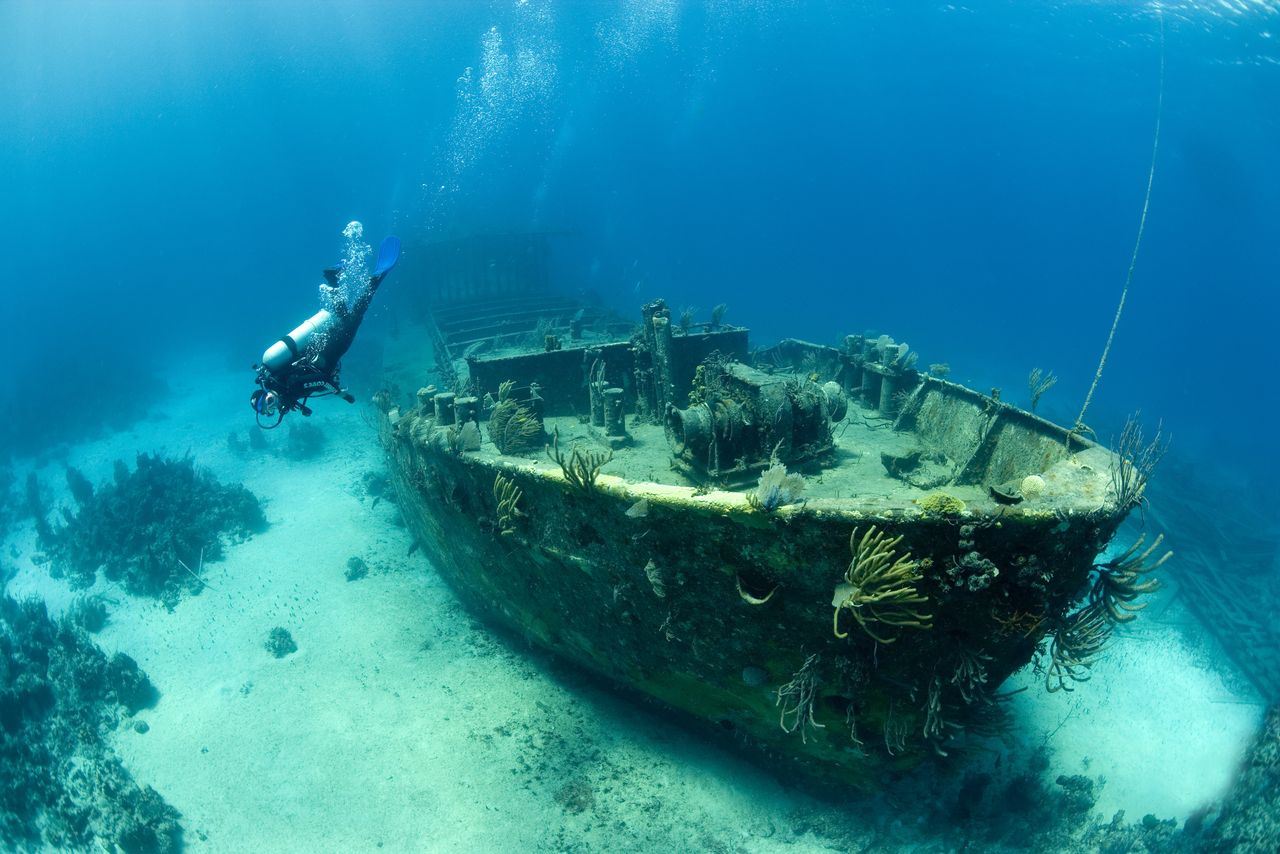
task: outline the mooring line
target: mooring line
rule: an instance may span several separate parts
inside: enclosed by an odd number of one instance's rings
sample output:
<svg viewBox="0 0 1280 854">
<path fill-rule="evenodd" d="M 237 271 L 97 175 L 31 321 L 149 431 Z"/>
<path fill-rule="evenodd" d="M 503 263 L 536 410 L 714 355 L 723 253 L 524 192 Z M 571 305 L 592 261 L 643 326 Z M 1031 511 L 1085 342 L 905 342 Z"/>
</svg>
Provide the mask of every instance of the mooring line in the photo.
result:
<svg viewBox="0 0 1280 854">
<path fill-rule="evenodd" d="M 1148 216 L 1158 152 L 1162 118 L 1165 86 L 1165 30 L 1162 6 L 1156 2 L 1155 7 L 1159 23 L 1160 53 L 1158 98 L 1151 160 L 1146 191 L 1136 238 L 1125 282 L 1115 314 L 1098 367 L 1081 410 L 1067 438 L 1067 446 L 1069 450 L 1072 437 L 1088 429 L 1083 420 L 1101 378 L 1127 299 L 1128 292 L 1133 278 Z"/>
</svg>

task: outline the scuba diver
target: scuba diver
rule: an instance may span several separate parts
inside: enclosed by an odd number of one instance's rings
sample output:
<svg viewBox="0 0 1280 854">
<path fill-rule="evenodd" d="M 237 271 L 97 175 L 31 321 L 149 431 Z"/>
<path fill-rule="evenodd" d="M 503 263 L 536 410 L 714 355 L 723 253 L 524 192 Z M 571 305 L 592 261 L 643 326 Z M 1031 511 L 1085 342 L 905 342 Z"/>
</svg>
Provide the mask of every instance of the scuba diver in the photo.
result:
<svg viewBox="0 0 1280 854">
<path fill-rule="evenodd" d="M 396 236 L 389 236 L 381 243 L 374 272 L 349 305 L 339 288 L 340 265 L 323 270 L 326 283 L 320 287 L 328 308 L 323 308 L 265 351 L 260 364 L 254 366 L 258 388 L 252 394 L 250 400 L 258 425 L 264 429 L 277 428 L 287 413 L 296 410 L 307 416 L 313 414 L 307 403 L 310 398 L 335 395 L 352 404 L 354 397 L 339 384 L 339 361 L 350 347 L 376 290 L 399 260 L 401 241 Z"/>
</svg>

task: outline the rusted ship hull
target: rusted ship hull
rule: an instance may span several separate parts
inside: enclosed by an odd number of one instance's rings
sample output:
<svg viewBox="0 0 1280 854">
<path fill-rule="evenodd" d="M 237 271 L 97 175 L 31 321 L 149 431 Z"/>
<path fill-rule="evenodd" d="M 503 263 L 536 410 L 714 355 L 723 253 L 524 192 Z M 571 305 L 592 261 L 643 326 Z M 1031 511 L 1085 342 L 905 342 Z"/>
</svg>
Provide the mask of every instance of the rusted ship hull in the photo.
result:
<svg viewBox="0 0 1280 854">
<path fill-rule="evenodd" d="M 427 413 L 391 413 L 382 427 L 396 490 L 406 521 L 446 580 L 470 608 L 585 668 L 807 769 L 813 777 L 870 789 L 890 769 L 908 767 L 963 740 L 998 735 L 1001 709 L 990 693 L 1009 674 L 1028 663 L 1036 647 L 1085 590 L 1093 562 L 1121 519 L 1099 494 L 1096 506 L 1074 512 L 1025 506 L 983 506 L 983 477 L 954 493 L 970 496 L 966 509 L 876 506 L 875 500 L 817 499 L 765 513 L 750 507 L 744 494 L 622 479 L 605 473 L 587 485 L 571 483 L 553 460 L 450 449 Z M 903 538 L 898 550 L 921 561 L 930 627 L 885 629 L 877 640 L 837 612 L 832 600 L 851 559 L 851 533 L 872 528 Z M 1040 453 L 1050 458 L 1041 470 L 1092 468 L 1063 450 L 1063 434 L 1013 410 L 1005 430 L 1043 429 L 1040 444 L 1010 435 L 1022 455 Z M 974 412 L 982 396 L 932 380 L 934 401 L 920 399 L 918 410 L 940 425 Z M 991 466 L 1011 463 L 998 436 L 985 436 L 991 447 L 973 452 Z M 1094 448 L 1095 462 L 1105 464 L 1106 453 Z"/>
<path fill-rule="evenodd" d="M 446 241 L 421 248 L 422 282 L 437 282 L 427 320 L 434 366 L 406 359 L 400 385 L 428 383 L 410 401 L 392 387 L 378 396 L 382 437 L 404 519 L 445 579 L 471 609 L 590 671 L 744 742 L 816 780 L 876 789 L 888 773 L 1002 732 L 1006 711 L 997 686 L 1039 654 L 1050 691 L 1084 677 L 1109 628 L 1147 588 L 1142 559 L 1100 569 L 1094 560 L 1141 495 L 1141 481 L 1115 455 L 1034 415 L 943 379 L 945 365 L 918 372 L 911 349 L 887 336 L 849 335 L 835 348 L 791 339 L 752 352 L 746 328 L 724 324 L 722 305 L 700 324 L 689 309 L 676 319 L 661 299 L 644 306 L 635 325 L 593 305 L 578 306 L 550 291 L 545 236 L 515 235 Z"/>
</svg>

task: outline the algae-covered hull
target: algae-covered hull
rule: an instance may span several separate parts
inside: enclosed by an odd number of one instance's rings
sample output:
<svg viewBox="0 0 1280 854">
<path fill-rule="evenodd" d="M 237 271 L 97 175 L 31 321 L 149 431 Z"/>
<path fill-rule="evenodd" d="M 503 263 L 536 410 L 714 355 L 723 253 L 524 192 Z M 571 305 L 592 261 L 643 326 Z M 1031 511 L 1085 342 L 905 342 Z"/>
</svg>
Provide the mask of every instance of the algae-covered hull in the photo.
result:
<svg viewBox="0 0 1280 854">
<path fill-rule="evenodd" d="M 745 345 L 745 329 L 691 329 L 656 343 L 643 328 L 628 341 L 469 358 L 458 370 L 471 378 L 461 397 L 424 387 L 412 406 L 382 394 L 383 434 L 404 518 L 447 581 L 471 609 L 614 682 L 730 734 L 815 778 L 871 789 L 889 772 L 970 741 L 1001 735 L 1005 711 L 995 688 L 1041 649 L 1050 690 L 1086 675 L 1093 629 L 1101 608 L 1086 601 L 1096 558 L 1129 508 L 1112 454 L 1039 418 L 910 367 L 892 342 L 849 339 L 838 349 L 787 341 L 763 355 L 769 369 L 749 368 L 723 353 Z M 646 308 L 644 326 L 670 335 L 660 303 Z M 551 362 L 583 367 L 559 375 Z M 753 408 L 768 405 L 769 424 Z"/>
</svg>

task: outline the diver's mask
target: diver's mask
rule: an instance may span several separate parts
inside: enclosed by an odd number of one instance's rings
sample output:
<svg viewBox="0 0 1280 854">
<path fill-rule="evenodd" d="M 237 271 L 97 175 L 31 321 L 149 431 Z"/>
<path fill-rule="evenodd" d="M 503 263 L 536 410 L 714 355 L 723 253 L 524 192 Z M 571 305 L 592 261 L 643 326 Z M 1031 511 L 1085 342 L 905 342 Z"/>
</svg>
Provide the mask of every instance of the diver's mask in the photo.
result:
<svg viewBox="0 0 1280 854">
<path fill-rule="evenodd" d="M 279 396 L 274 392 L 259 388 L 251 394 L 251 405 L 258 416 L 273 417 L 278 413 L 280 406 Z"/>
</svg>

